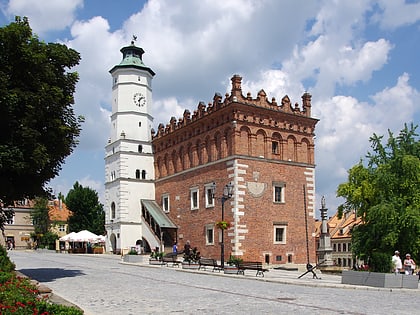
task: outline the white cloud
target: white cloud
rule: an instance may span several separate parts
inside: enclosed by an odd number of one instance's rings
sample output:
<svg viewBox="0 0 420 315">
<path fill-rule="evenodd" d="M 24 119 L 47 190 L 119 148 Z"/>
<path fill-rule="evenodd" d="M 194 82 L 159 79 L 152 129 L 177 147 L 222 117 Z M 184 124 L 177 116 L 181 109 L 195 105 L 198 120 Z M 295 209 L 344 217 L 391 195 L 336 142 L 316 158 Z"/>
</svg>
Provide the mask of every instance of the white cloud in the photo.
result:
<svg viewBox="0 0 420 315">
<path fill-rule="evenodd" d="M 372 18 L 372 21 L 377 22 L 382 28 L 387 29 L 395 29 L 399 27 L 416 23 L 420 20 L 420 3 L 408 3 L 404 0 L 395 0 L 391 1 L 385 0 L 379 0 L 378 3 L 381 9 L 381 11 L 375 13 Z"/>
<path fill-rule="evenodd" d="M 6 8 L 6 14 L 11 15 L 28 16 L 30 24 L 34 32 L 40 35 L 48 31 L 55 30 L 55 31 L 64 29 L 72 24 L 75 18 L 75 10 L 83 8 L 83 0 L 44 0 L 40 1 L 34 0 L 10 0 Z"/>
</svg>

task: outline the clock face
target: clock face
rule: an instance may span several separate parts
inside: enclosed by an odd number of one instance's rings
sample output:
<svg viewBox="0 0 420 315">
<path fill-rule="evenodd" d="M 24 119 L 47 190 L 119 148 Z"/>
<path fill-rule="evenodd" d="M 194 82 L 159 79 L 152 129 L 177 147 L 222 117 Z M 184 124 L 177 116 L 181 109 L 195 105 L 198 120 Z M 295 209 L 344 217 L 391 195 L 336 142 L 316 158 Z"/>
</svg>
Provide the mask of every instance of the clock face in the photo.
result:
<svg viewBox="0 0 420 315">
<path fill-rule="evenodd" d="M 138 92 L 134 94 L 133 99 L 133 100 L 135 104 L 136 105 L 140 107 L 144 106 L 146 103 L 146 99 L 144 95 Z"/>
</svg>

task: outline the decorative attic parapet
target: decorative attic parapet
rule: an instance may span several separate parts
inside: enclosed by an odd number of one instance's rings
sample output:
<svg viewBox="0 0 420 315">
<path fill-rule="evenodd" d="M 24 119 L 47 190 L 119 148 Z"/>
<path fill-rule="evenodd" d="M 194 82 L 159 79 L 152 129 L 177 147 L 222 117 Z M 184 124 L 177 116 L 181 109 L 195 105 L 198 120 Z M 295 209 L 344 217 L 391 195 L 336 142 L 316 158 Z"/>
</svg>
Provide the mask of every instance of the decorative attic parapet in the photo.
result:
<svg viewBox="0 0 420 315">
<path fill-rule="evenodd" d="M 185 126 L 198 120 L 233 103 L 249 105 L 269 109 L 294 115 L 304 116 L 310 118 L 311 116 L 311 94 L 305 92 L 302 96 L 302 110 L 297 103 L 293 106 L 287 94 L 282 98 L 280 106 L 274 97 L 269 101 L 266 93 L 262 88 L 258 93 L 256 98 L 253 98 L 250 92 L 248 92 L 245 97 L 242 93 L 242 87 L 241 85 L 242 77 L 236 74 L 231 78 L 232 86 L 231 93 L 226 93 L 224 99 L 221 93 L 214 93 L 213 101 L 206 106 L 204 102 L 200 101 L 196 109 L 191 116 L 190 110 L 185 110 L 182 118 L 177 121 L 175 117 L 171 117 L 170 123 L 165 126 L 161 123 L 159 124 L 157 133 L 153 135 L 153 138 L 157 138 L 165 135 Z"/>
</svg>

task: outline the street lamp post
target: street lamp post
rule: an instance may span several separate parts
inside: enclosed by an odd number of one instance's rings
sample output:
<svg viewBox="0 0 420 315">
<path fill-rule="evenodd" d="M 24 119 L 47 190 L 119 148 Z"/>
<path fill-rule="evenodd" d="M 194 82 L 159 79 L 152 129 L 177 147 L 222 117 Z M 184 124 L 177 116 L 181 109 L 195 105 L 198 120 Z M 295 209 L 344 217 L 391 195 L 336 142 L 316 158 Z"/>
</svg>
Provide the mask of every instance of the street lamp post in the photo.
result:
<svg viewBox="0 0 420 315">
<path fill-rule="evenodd" d="M 223 190 L 223 194 L 221 198 L 220 197 L 221 203 L 221 221 L 224 222 L 224 207 L 225 201 L 226 201 L 232 197 L 233 193 L 233 189 L 234 187 L 232 183 L 228 183 L 230 184 L 226 184 Z M 221 262 L 221 267 L 224 268 L 224 228 L 222 228 L 221 231 L 221 244 L 220 242 L 221 248 L 221 256 L 220 260 Z M 213 198 L 215 195 L 216 185 L 214 182 L 212 186 Z"/>
</svg>

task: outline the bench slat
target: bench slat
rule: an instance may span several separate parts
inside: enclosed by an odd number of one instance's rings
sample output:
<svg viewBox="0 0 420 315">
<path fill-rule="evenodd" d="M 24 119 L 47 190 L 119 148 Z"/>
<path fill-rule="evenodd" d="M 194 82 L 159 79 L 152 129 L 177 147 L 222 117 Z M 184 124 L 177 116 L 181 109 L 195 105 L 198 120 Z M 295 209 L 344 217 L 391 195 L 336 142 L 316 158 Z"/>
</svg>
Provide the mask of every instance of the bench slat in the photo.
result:
<svg viewBox="0 0 420 315">
<path fill-rule="evenodd" d="M 266 272 L 269 270 L 262 267 L 262 263 L 260 262 L 243 261 L 238 263 L 238 273 L 236 274 L 240 274 L 244 275 L 244 272 L 246 269 L 251 270 L 256 270 L 256 276 L 261 275 L 264 277 L 264 272 Z"/>
</svg>

